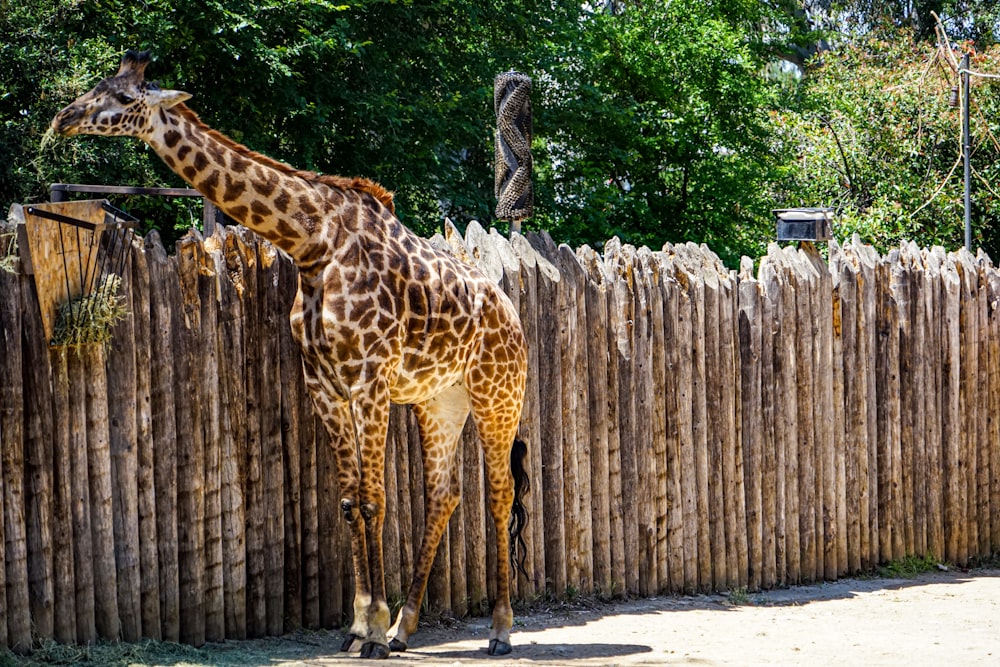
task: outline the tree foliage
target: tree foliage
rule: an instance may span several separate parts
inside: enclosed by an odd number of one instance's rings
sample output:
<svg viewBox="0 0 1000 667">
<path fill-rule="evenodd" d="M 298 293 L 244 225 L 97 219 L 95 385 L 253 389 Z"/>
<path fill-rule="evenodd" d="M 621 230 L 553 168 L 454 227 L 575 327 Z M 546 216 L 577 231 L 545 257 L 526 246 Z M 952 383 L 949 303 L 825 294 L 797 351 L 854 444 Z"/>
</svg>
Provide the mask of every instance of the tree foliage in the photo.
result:
<svg viewBox="0 0 1000 667">
<path fill-rule="evenodd" d="M 539 127 L 538 151 L 544 168 L 538 179 L 555 207 L 539 221 L 553 226 L 561 217 L 563 234 L 577 242 L 592 241 L 616 234 L 631 242 L 658 247 L 666 241 L 706 241 L 724 257 L 738 260 L 739 252 L 761 247 L 764 239 L 761 223 L 767 214 L 766 184 L 778 162 L 767 139 L 767 112 L 774 100 L 775 86 L 759 74 L 763 65 L 761 45 L 751 40 L 749 27 L 760 18 L 758 3 L 737 1 L 729 3 L 646 3 L 619 14 L 592 15 L 579 48 L 550 73 L 548 124 Z"/>
<path fill-rule="evenodd" d="M 876 34 L 825 55 L 807 73 L 799 87 L 795 106 L 773 116 L 778 138 L 797 153 L 777 188 L 777 197 L 797 206 L 819 202 L 839 208 L 841 237 L 855 233 L 884 250 L 906 239 L 924 245 L 962 246 L 964 235 L 962 198 L 961 121 L 959 109 L 949 106 L 957 76 L 940 57 L 936 46 L 914 42 L 907 31 Z M 993 230 L 1000 227 L 1000 200 L 994 192 L 1000 148 L 994 129 L 997 103 L 996 86 L 990 79 L 981 79 L 973 87 L 972 125 L 975 136 L 973 155 L 974 225 L 977 244 L 994 251 L 998 248 Z M 1000 52 L 995 47 L 974 57 L 973 67 L 1000 73 Z"/>
<path fill-rule="evenodd" d="M 946 179 L 957 153 L 956 112 L 947 107 L 947 87 L 937 65 L 927 68 L 934 42 L 924 39 L 931 10 L 942 16 L 953 39 L 976 39 L 980 67 L 996 72 L 993 50 L 999 15 L 993 4 L 978 0 L 934 0 L 893 3 L 829 0 L 721 0 L 711 3 L 553 0 L 181 0 L 35 0 L 29 3 L 0 0 L 0 203 L 43 201 L 52 181 L 177 187 L 182 182 L 141 142 L 96 137 L 44 140 L 48 122 L 57 110 L 115 69 L 126 48 L 148 48 L 155 54 L 147 75 L 195 95 L 190 104 L 208 124 L 256 150 L 304 169 L 374 178 L 397 192 L 397 209 L 404 222 L 424 235 L 438 230 L 445 214 L 461 225 L 472 218 L 493 224 L 493 77 L 514 68 L 533 77 L 536 217 L 525 226 L 548 229 L 559 242 L 600 244 L 612 235 L 656 248 L 666 241 L 705 241 L 733 267 L 741 254 L 758 256 L 774 233 L 770 208 L 794 205 L 838 205 L 843 213 L 842 232 L 857 232 L 886 247 L 904 238 L 955 245 L 960 217 L 957 179 Z M 995 206 L 994 84 L 982 79 L 976 89 L 977 239 L 994 248 Z M 132 198 L 116 202 L 170 237 L 198 221 L 197 201 Z"/>
<path fill-rule="evenodd" d="M 573 2 L 522 0 L 516 13 L 505 3 L 496 1 L 284 0 L 162 0 L 140 4 L 114 0 L 96 3 L 67 0 L 42 0 L 31 5 L 11 5 L 0 16 L 0 29 L 6 36 L 0 55 L 8 66 L 0 75 L 0 159 L 5 165 L 0 179 L 0 198 L 8 202 L 44 199 L 46 184 L 56 181 L 153 185 L 180 184 L 178 179 L 139 143 L 92 137 L 59 140 L 39 150 L 48 121 L 60 107 L 113 71 L 126 48 L 150 48 L 156 56 L 148 75 L 195 95 L 191 104 L 210 125 L 254 149 L 302 168 L 375 178 L 397 191 L 400 216 L 419 231 L 439 228 L 441 211 L 458 219 L 487 218 L 492 194 L 492 77 L 509 67 L 534 71 L 539 57 L 547 55 L 555 28 L 565 40 L 580 11 Z M 146 209 L 156 203 L 131 202 Z"/>
</svg>

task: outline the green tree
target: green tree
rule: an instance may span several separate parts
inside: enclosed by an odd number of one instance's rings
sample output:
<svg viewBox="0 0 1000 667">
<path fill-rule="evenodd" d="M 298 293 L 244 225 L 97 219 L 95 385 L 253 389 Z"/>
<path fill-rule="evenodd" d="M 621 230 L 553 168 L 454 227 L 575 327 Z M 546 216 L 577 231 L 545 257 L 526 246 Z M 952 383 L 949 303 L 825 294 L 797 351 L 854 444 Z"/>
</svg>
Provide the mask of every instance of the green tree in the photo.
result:
<svg viewBox="0 0 1000 667">
<path fill-rule="evenodd" d="M 536 223 L 557 228 L 571 241 L 595 243 L 615 234 L 630 242 L 658 247 L 666 241 L 705 241 L 732 265 L 742 253 L 760 253 L 771 231 L 767 185 L 781 161 L 768 138 L 768 112 L 776 100 L 776 86 L 762 76 L 764 45 L 755 39 L 755 26 L 763 17 L 759 3 L 737 1 L 717 3 L 634 3 L 619 11 L 589 15 L 583 40 L 551 71 L 543 94 L 545 109 L 536 122 L 540 189 L 552 208 L 543 211 Z"/>
<path fill-rule="evenodd" d="M 838 236 L 847 237 L 855 232 L 884 251 L 906 239 L 921 244 L 960 248 L 964 238 L 959 110 L 948 106 L 955 74 L 937 59 L 934 45 L 914 42 L 912 31 L 879 32 L 827 53 L 805 72 L 792 110 L 774 116 L 778 139 L 797 154 L 776 186 L 777 197 L 796 205 L 831 205 L 840 208 L 841 220 Z M 996 140 L 997 85 L 991 80 L 980 80 L 975 84 L 972 124 L 975 141 L 973 156 L 974 222 L 975 242 L 997 258 L 1000 203 L 995 186 L 1000 145 Z M 973 67 L 1000 73 L 1000 53 L 994 48 L 975 57 Z"/>
<path fill-rule="evenodd" d="M 729 262 L 760 252 L 771 233 L 768 186 L 783 163 L 770 136 L 768 113 L 776 101 L 776 84 L 761 75 L 769 48 L 758 26 L 774 19 L 772 8 L 747 0 L 712 3 L 612 3 L 599 10 L 577 0 L 201 0 L 153 0 L 149 2 L 40 0 L 34 3 L 8 4 L 0 15 L 3 67 L 0 73 L 0 202 L 46 199 L 46 184 L 56 181 L 146 185 L 180 185 L 179 180 L 141 143 L 94 137 L 43 141 L 48 122 L 61 106 L 112 72 L 125 48 L 151 48 L 156 58 L 146 74 L 195 95 L 191 103 L 208 124 L 261 152 L 306 169 L 375 178 L 396 192 L 400 217 L 421 234 L 439 230 L 443 214 L 462 224 L 471 218 L 490 221 L 492 208 L 493 78 L 498 72 L 518 68 L 535 81 L 536 227 L 545 227 L 560 241 L 599 244 L 613 234 L 655 247 L 666 241 L 707 241 Z M 198 215 L 192 203 L 130 200 L 119 204 L 168 233 L 191 225 Z"/>
<path fill-rule="evenodd" d="M 55 140 L 40 150 L 48 121 L 60 107 L 115 70 L 125 48 L 150 48 L 156 56 L 148 75 L 194 94 L 191 104 L 209 124 L 254 149 L 303 168 L 376 178 L 397 191 L 400 217 L 423 233 L 439 229 L 442 212 L 462 221 L 474 217 L 488 219 L 492 197 L 492 76 L 511 67 L 532 71 L 554 51 L 553 42 L 572 39 L 580 7 L 566 0 L 506 2 L 447 1 L 329 0 L 162 0 L 140 4 L 114 0 L 95 4 L 70 0 L 41 0 L 37 3 L 9 4 L 0 17 L 4 68 L 0 72 L 0 198 L 3 202 L 44 200 L 46 184 L 55 181 L 179 186 L 179 180 L 138 142 L 92 137 Z M 130 201 L 128 209 L 154 221 L 172 219 L 163 202 Z M 181 216 L 181 226 L 190 226 L 192 215 Z"/>
</svg>

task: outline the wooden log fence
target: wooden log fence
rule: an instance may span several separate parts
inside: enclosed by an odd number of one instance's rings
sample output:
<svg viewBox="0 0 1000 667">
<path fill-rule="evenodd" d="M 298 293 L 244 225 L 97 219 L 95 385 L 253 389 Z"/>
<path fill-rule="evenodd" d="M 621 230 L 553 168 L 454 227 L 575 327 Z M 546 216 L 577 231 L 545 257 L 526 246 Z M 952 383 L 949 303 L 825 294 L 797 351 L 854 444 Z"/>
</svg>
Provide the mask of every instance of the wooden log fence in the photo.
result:
<svg viewBox="0 0 1000 667">
<path fill-rule="evenodd" d="M 827 261 L 810 248 L 770 248 L 766 256 L 731 272 L 703 245 L 669 245 L 656 252 L 610 240 L 602 253 L 556 245 L 545 235 L 516 236 L 509 241 L 472 223 L 463 238 L 452 227 L 434 242 L 479 265 L 504 288 L 520 312 L 530 346 L 530 377 L 521 430 L 529 445 L 528 575 L 515 580 L 516 595 L 636 594 L 768 588 L 851 575 L 908 555 L 930 555 L 961 565 L 1000 549 L 1000 273 L 986 256 L 904 245 L 883 257 L 856 240 L 843 247 L 831 242 Z M 351 614 L 349 541 L 339 511 L 331 451 L 304 389 L 299 355 L 286 322 L 297 280 L 294 266 L 272 247 L 240 228 L 220 228 L 209 238 L 189 234 L 169 257 L 154 232 L 134 251 L 124 283 L 130 310 L 107 347 L 48 348 L 30 278 L 0 272 L 0 439 L 0 563 L 0 644 L 23 651 L 44 638 L 69 643 L 146 637 L 190 643 L 278 634 L 300 627 L 337 627 Z M 460 447 L 463 496 L 434 565 L 428 597 L 432 607 L 459 615 L 489 610 L 494 533 L 485 505 L 482 456 L 470 424 Z M 422 531 L 423 494 L 417 428 L 407 407 L 393 407 L 387 451 L 386 573 L 391 598 L 402 599 Z"/>
</svg>

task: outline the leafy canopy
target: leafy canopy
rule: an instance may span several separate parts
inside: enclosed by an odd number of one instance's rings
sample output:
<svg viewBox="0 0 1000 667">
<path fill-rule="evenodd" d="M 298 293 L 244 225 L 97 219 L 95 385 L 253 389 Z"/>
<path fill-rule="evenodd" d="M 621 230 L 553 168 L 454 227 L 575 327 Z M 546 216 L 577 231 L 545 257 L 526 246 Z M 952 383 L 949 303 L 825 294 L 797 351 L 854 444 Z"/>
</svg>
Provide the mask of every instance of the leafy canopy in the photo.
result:
<svg viewBox="0 0 1000 667">
<path fill-rule="evenodd" d="M 558 242 L 599 245 L 611 236 L 656 248 L 666 241 L 706 242 L 732 267 L 741 255 L 760 256 L 773 233 L 772 207 L 836 205 L 843 211 L 840 234 L 856 232 L 886 248 L 904 238 L 955 247 L 961 218 L 958 178 L 946 179 L 958 153 L 955 112 L 946 106 L 948 85 L 937 66 L 927 67 L 934 43 L 920 40 L 931 9 L 943 16 L 953 36 L 979 39 L 978 68 L 1000 72 L 991 44 L 999 14 L 991 3 L 950 0 L 910 3 L 719 0 L 696 2 L 526 0 L 148 0 L 0 2 L 0 205 L 45 200 L 52 181 L 177 187 L 182 182 L 141 142 L 95 137 L 41 142 L 56 110 L 112 72 L 126 48 L 149 48 L 156 58 L 147 75 L 194 95 L 191 105 L 209 125 L 261 152 L 304 169 L 374 178 L 397 192 L 397 209 L 404 222 L 424 235 L 437 231 L 445 214 L 461 225 L 471 219 L 493 223 L 493 77 L 514 68 L 533 77 L 536 217 L 524 226 L 547 229 Z M 975 89 L 976 238 L 990 249 L 1000 246 L 996 175 L 995 83 L 983 79 Z M 197 200 L 130 198 L 115 202 L 171 239 L 201 219 Z"/>
</svg>

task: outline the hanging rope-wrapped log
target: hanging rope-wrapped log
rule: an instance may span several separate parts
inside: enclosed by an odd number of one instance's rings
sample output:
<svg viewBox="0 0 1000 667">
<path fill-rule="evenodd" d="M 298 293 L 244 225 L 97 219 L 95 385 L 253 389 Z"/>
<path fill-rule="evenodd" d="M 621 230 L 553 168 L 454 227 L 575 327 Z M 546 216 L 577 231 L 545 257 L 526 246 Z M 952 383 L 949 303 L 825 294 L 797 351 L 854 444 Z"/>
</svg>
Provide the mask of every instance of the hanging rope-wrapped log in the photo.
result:
<svg viewBox="0 0 1000 667">
<path fill-rule="evenodd" d="M 496 217 L 511 222 L 512 229 L 519 230 L 521 221 L 530 217 L 533 212 L 533 192 L 531 179 L 532 161 L 530 149 L 532 136 L 531 94 L 531 78 L 521 73 L 511 71 L 497 76 L 495 80 L 494 97 L 497 121 L 495 171 Z"/>
</svg>

